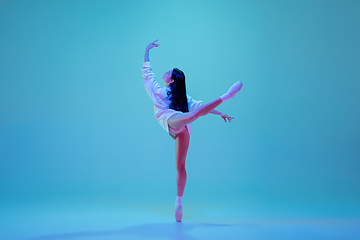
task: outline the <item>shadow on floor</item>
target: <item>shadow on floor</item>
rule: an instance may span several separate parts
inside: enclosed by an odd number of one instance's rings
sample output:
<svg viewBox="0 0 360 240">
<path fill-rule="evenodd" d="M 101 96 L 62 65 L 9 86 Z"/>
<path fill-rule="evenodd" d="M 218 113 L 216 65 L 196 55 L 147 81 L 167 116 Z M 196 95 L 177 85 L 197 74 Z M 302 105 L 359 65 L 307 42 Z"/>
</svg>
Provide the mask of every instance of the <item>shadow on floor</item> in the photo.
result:
<svg viewBox="0 0 360 240">
<path fill-rule="evenodd" d="M 150 237 L 166 238 L 170 239 L 181 240 L 198 240 L 198 239 L 189 235 L 188 232 L 194 229 L 199 228 L 207 228 L 228 227 L 232 226 L 243 227 L 253 227 L 256 225 L 248 224 L 239 224 L 234 225 L 226 224 L 220 224 L 198 223 L 154 223 L 152 224 L 146 224 L 133 226 L 124 228 L 119 230 L 107 231 L 90 231 L 82 232 L 66 233 L 50 235 L 36 237 L 27 240 L 61 240 L 81 238 L 91 238 L 98 237 L 101 239 L 106 236 L 123 235 L 132 235 L 145 238 Z"/>
</svg>

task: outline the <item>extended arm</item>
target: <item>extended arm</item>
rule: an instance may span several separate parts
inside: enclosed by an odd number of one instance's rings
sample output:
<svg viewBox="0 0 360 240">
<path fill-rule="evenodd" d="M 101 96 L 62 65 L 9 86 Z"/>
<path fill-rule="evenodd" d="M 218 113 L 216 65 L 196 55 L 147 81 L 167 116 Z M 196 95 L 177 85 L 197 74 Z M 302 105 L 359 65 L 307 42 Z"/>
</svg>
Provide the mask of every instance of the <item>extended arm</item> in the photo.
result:
<svg viewBox="0 0 360 240">
<path fill-rule="evenodd" d="M 160 45 L 155 43 L 157 40 L 152 42 L 146 47 L 143 66 L 141 70 L 143 74 L 144 80 L 144 86 L 151 99 L 153 100 L 154 104 L 158 104 L 159 99 L 163 99 L 166 98 L 166 94 L 163 88 L 156 82 L 154 73 L 152 71 L 149 60 L 149 50 L 153 48 L 153 47 L 157 47 Z"/>
<path fill-rule="evenodd" d="M 211 113 L 217 115 L 221 115 L 222 113 L 216 110 L 212 110 Z"/>
<path fill-rule="evenodd" d="M 231 122 L 232 118 L 233 120 L 234 118 L 220 112 L 216 110 L 212 110 L 210 113 L 221 116 L 224 120 L 226 123 L 228 119 L 229 122 Z"/>
<path fill-rule="evenodd" d="M 153 48 L 153 47 L 157 47 L 160 45 L 154 42 L 158 41 L 159 40 L 156 40 L 152 42 L 147 46 L 145 51 L 144 62 L 149 62 L 149 50 Z"/>
</svg>

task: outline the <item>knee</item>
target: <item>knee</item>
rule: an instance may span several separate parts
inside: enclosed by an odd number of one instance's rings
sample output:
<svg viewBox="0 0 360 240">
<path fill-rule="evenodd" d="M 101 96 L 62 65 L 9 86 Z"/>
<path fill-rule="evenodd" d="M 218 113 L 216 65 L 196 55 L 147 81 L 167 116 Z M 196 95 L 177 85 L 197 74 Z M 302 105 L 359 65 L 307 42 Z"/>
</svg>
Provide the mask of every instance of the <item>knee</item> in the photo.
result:
<svg viewBox="0 0 360 240">
<path fill-rule="evenodd" d="M 179 173 L 183 173 L 186 172 L 185 165 L 186 164 L 181 164 L 177 166 L 177 170 Z"/>
</svg>

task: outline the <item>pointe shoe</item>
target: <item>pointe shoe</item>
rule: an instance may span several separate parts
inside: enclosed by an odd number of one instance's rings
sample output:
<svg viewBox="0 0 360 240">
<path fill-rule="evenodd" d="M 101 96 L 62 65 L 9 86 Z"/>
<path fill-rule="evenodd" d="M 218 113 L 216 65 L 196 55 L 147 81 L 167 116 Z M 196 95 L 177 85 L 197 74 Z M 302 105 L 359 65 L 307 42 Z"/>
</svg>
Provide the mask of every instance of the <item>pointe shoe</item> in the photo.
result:
<svg viewBox="0 0 360 240">
<path fill-rule="evenodd" d="M 240 91 L 243 85 L 243 83 L 239 81 L 238 81 L 229 88 L 228 92 L 221 96 L 222 101 L 224 101 L 228 100 L 232 98 L 236 95 L 236 93 Z"/>
<path fill-rule="evenodd" d="M 181 222 L 182 220 L 182 204 L 180 204 L 176 203 L 175 206 L 175 218 L 177 222 Z"/>
</svg>

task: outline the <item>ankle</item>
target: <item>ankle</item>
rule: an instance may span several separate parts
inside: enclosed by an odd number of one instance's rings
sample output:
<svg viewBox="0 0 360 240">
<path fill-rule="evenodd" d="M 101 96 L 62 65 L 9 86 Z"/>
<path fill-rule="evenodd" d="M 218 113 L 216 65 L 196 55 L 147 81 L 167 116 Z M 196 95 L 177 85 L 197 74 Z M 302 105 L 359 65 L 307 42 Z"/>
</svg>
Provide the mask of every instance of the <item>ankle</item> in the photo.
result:
<svg viewBox="0 0 360 240">
<path fill-rule="evenodd" d="M 177 196 L 176 199 L 176 203 L 180 203 L 181 205 L 182 201 L 182 196 Z"/>
<path fill-rule="evenodd" d="M 226 101 L 227 100 L 226 97 L 227 99 L 227 94 L 225 94 L 221 96 L 220 99 L 222 102 Z"/>
</svg>

